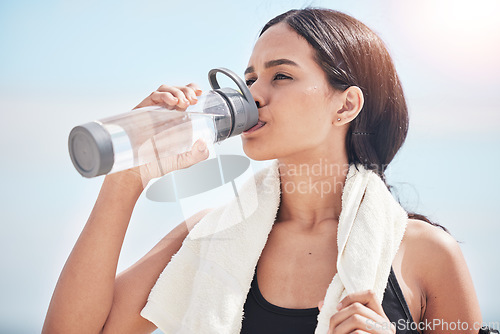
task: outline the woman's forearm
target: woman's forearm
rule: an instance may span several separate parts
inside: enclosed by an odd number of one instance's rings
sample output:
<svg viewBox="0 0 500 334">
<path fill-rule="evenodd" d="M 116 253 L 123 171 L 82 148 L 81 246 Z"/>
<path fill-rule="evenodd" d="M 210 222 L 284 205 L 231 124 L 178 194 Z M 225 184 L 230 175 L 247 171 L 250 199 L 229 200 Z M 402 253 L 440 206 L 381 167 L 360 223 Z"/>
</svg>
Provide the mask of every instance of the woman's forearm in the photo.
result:
<svg viewBox="0 0 500 334">
<path fill-rule="evenodd" d="M 177 155 L 164 157 L 157 161 L 152 161 L 128 170 L 106 176 L 96 203 L 88 220 L 63 269 L 51 300 L 43 328 L 43 333 L 100 333 L 107 320 L 113 303 L 116 271 L 120 252 L 133 209 L 136 202 L 148 181 L 178 169 L 185 168 L 208 158 L 209 152 L 199 139 L 191 150 Z M 197 96 L 201 96 L 201 90 L 195 83 L 187 86 L 171 86 L 163 85 L 140 103 L 136 108 L 157 105 L 184 110 L 191 104 L 197 103 Z M 174 243 L 167 242 L 165 247 L 175 252 L 182 242 L 178 237 L 174 237 Z M 181 237 L 187 234 L 181 223 L 180 231 L 172 233 Z M 156 264 L 151 272 L 155 274 L 158 270 Z"/>
<path fill-rule="evenodd" d="M 110 175 L 106 177 L 93 210 L 63 269 L 55 289 L 48 311 L 42 333 L 99 333 L 105 323 L 111 308 L 118 260 L 122 245 L 134 206 L 143 189 L 143 181 L 125 172 Z"/>
</svg>

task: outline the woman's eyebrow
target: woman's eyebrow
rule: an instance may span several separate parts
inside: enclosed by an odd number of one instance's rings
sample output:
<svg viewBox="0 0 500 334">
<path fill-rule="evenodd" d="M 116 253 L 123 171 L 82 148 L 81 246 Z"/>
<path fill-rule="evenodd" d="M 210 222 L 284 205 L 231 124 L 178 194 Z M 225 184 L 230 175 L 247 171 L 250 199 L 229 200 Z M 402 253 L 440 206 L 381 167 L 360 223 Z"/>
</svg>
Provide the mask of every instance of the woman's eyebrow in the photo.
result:
<svg viewBox="0 0 500 334">
<path fill-rule="evenodd" d="M 299 65 L 293 61 L 288 59 L 283 58 L 281 59 L 271 60 L 265 63 L 265 69 L 280 65 L 289 65 L 299 67 Z M 253 66 L 249 66 L 245 71 L 244 74 L 252 73 L 255 70 Z"/>
</svg>

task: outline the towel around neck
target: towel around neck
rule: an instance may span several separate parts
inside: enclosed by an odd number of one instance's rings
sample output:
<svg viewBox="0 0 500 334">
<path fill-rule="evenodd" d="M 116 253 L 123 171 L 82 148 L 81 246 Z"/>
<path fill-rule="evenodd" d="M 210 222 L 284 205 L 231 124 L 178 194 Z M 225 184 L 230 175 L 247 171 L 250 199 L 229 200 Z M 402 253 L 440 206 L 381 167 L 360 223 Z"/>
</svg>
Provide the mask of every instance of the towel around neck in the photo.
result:
<svg viewBox="0 0 500 334">
<path fill-rule="evenodd" d="M 204 217 L 189 233 L 178 252 L 174 255 L 158 279 L 149 296 L 148 302 L 140 314 L 166 333 L 186 334 L 201 333 L 213 334 L 228 333 L 240 334 L 243 315 L 243 309 L 257 263 L 273 226 L 280 203 L 281 189 L 278 160 L 274 160 L 270 165 L 257 173 L 238 188 L 237 196 L 228 203 L 215 209 Z M 336 311 L 336 306 L 347 294 L 370 289 L 374 291 L 378 302 L 382 301 L 392 262 L 400 244 L 407 224 L 407 213 L 395 200 L 381 179 L 373 172 L 360 165 L 350 165 L 342 193 L 342 210 L 340 215 L 337 238 L 338 248 L 337 271 L 327 290 L 315 334 L 327 334 L 330 318 Z"/>
</svg>

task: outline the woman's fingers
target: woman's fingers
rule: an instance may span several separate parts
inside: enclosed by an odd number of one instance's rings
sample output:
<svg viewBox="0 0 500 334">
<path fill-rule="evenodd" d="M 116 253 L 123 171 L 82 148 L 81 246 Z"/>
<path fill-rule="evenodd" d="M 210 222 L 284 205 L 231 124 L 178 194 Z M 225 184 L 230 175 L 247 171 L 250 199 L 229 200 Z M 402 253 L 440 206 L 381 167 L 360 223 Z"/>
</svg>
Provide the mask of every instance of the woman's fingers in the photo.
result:
<svg viewBox="0 0 500 334">
<path fill-rule="evenodd" d="M 202 91 L 200 87 L 196 84 L 195 83 L 191 83 L 181 88 L 185 93 L 188 98 L 192 99 L 196 101 L 197 101 L 197 96 L 198 96 L 202 95 Z"/>
<path fill-rule="evenodd" d="M 372 324 L 386 322 L 386 319 L 372 310 L 358 302 L 355 302 L 335 313 L 330 319 L 330 324 L 329 326 L 332 330 L 335 329 L 334 333 L 349 333 L 355 329 L 366 330 L 368 331 L 372 329 Z"/>
<path fill-rule="evenodd" d="M 333 328 L 330 324 L 329 334 L 346 334 L 351 333 L 357 331 L 369 331 L 369 319 L 363 315 L 357 314 L 353 314 Z"/>
<path fill-rule="evenodd" d="M 354 303 L 359 303 L 371 309 L 380 315 L 385 316 L 383 309 L 380 303 L 377 302 L 375 294 L 372 290 L 368 290 L 364 291 L 358 292 L 347 295 L 336 308 L 340 310 Z"/>
<path fill-rule="evenodd" d="M 196 94 L 196 96 L 200 96 L 202 94 L 202 90 L 198 85 L 194 83 L 191 83 L 186 86 L 194 90 Z"/>
<path fill-rule="evenodd" d="M 184 110 L 191 105 L 196 104 L 198 100 L 196 97 L 202 95 L 202 91 L 195 83 L 191 83 L 185 86 L 177 86 L 161 85 L 157 90 L 153 92 L 135 108 L 140 108 L 155 105 L 162 105 L 169 109 Z"/>
<path fill-rule="evenodd" d="M 196 104 L 198 100 L 197 97 L 195 90 L 191 88 L 186 86 L 187 87 L 181 87 L 180 89 L 184 94 L 191 104 Z"/>
<path fill-rule="evenodd" d="M 192 147 L 191 150 L 177 155 L 160 160 L 159 162 L 161 169 L 163 175 L 171 171 L 177 170 L 189 167 L 208 158 L 209 154 L 209 151 L 206 144 L 200 139 L 195 142 Z"/>
<path fill-rule="evenodd" d="M 163 85 L 157 90 L 160 92 L 166 92 L 171 93 L 174 97 L 178 99 L 178 103 L 175 106 L 181 109 L 183 109 L 187 108 L 190 104 L 190 103 L 184 92 L 180 89 L 176 87 Z"/>
<path fill-rule="evenodd" d="M 377 300 L 373 291 L 368 290 L 350 294 L 341 301 L 337 307 L 338 312 L 333 315 L 330 319 L 329 329 L 329 333 L 363 333 L 367 332 L 372 333 L 396 333 L 395 327 L 387 317 L 381 305 Z M 323 307 L 323 301 L 320 301 L 319 307 Z"/>
<path fill-rule="evenodd" d="M 151 101 L 156 105 L 160 105 L 175 106 L 177 105 L 179 101 L 177 97 L 175 97 L 172 93 L 168 92 L 164 92 L 154 91 L 150 96 Z"/>
<path fill-rule="evenodd" d="M 189 167 L 197 163 L 207 159 L 209 155 L 209 151 L 205 143 L 200 139 L 195 142 L 192 147 L 191 150 L 180 154 L 163 157 L 157 155 L 157 159 L 155 160 L 139 166 L 139 173 L 142 178 L 144 183 L 147 184 L 152 179 L 160 177 L 173 171 Z M 153 139 L 151 142 L 151 149 L 155 150 L 155 154 L 159 154 L 155 147 L 155 142 Z"/>
</svg>

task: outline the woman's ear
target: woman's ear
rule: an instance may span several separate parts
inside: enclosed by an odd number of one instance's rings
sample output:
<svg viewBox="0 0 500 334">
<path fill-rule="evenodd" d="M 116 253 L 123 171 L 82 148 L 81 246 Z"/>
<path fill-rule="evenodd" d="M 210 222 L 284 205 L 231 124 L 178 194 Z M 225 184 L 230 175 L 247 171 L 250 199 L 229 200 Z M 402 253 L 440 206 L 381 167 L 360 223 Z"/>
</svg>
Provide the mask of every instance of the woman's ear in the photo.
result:
<svg viewBox="0 0 500 334">
<path fill-rule="evenodd" d="M 334 125 L 340 126 L 348 123 L 355 119 L 361 110 L 364 104 L 364 97 L 363 93 L 359 87 L 355 86 L 351 86 L 343 92 L 340 95 L 342 106 L 337 112 L 335 116 Z"/>
</svg>

